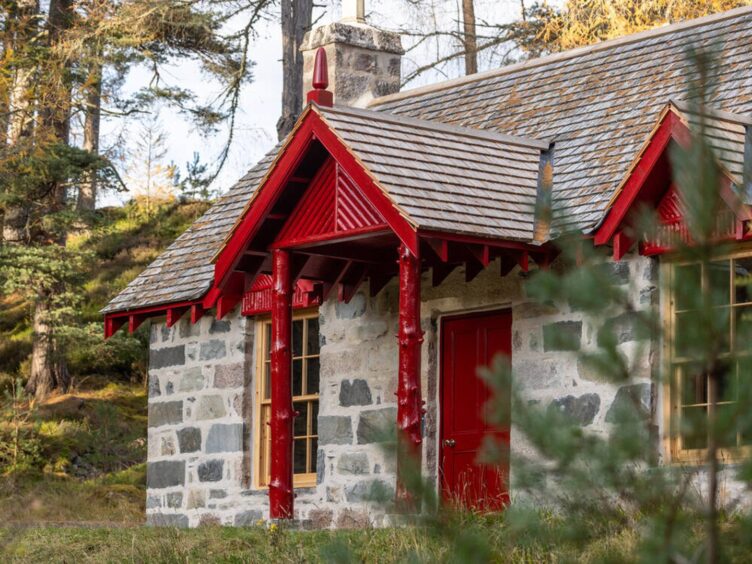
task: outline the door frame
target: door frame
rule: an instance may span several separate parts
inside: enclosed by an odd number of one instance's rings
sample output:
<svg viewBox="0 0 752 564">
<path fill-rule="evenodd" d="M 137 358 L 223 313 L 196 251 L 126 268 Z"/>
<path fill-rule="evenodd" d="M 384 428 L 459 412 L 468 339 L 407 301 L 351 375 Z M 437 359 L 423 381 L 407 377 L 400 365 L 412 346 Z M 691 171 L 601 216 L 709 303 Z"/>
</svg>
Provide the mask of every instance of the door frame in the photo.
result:
<svg viewBox="0 0 752 564">
<path fill-rule="evenodd" d="M 505 303 L 440 313 L 436 318 L 437 327 L 436 380 L 437 384 L 435 401 L 437 425 L 435 445 L 436 459 L 435 485 L 437 494 L 441 497 L 441 480 L 442 470 L 441 447 L 444 429 L 443 420 L 443 413 L 444 409 L 442 397 L 442 392 L 444 383 L 443 364 L 443 322 L 448 319 L 450 320 L 487 315 L 508 311 L 512 316 L 512 331 L 514 326 L 513 307 L 510 301 Z M 510 428 L 510 450 L 511 448 L 511 426 Z"/>
</svg>

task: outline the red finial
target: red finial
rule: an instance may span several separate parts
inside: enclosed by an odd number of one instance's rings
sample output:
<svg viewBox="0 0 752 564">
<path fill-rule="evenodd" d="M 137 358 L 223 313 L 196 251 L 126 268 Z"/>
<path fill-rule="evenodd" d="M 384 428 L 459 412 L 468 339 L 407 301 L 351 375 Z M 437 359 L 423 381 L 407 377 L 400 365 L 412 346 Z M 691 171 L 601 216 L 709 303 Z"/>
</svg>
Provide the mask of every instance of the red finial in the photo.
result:
<svg viewBox="0 0 752 564">
<path fill-rule="evenodd" d="M 313 90 L 309 91 L 307 95 L 307 102 L 314 102 L 321 106 L 331 107 L 333 104 L 333 95 L 331 91 L 326 90 L 329 84 L 326 52 L 322 46 L 316 51 L 312 81 Z"/>
</svg>

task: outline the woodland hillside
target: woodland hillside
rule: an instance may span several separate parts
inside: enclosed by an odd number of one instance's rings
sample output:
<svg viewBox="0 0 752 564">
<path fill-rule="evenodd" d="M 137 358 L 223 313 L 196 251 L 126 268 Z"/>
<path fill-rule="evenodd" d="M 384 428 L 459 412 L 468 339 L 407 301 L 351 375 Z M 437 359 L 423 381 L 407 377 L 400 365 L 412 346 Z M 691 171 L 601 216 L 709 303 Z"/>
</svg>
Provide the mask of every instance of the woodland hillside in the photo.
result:
<svg viewBox="0 0 752 564">
<path fill-rule="evenodd" d="M 6 523 L 84 522 L 139 523 L 143 520 L 146 440 L 146 397 L 144 380 L 148 334 L 148 324 L 131 336 L 124 332 L 107 341 L 103 341 L 100 308 L 150 262 L 209 205 L 201 202 L 161 204 L 148 216 L 143 213 L 143 206 L 135 200 L 122 207 L 101 209 L 93 228 L 69 238 L 68 244 L 86 252 L 89 258 L 80 291 L 84 294 L 78 323 L 65 327 L 65 354 L 71 376 L 71 387 L 64 393 L 57 393 L 42 402 L 35 402 L 23 394 L 21 374 L 25 372 L 31 345 L 29 302 L 18 294 L 5 296 L 0 307 L 0 381 L 3 397 L 2 419 L 0 423 L 0 511 Z"/>
</svg>

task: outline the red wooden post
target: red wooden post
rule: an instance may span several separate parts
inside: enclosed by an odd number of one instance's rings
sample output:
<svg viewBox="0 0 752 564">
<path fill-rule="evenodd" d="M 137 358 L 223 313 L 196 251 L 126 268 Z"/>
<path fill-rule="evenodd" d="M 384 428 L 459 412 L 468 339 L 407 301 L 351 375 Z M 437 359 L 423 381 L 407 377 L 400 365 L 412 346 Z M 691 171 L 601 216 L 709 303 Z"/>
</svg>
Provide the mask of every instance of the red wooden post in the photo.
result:
<svg viewBox="0 0 752 564">
<path fill-rule="evenodd" d="M 399 350 L 397 425 L 398 429 L 397 502 L 406 505 L 410 504 L 410 494 L 405 488 L 406 472 L 421 470 L 421 417 L 422 411 L 420 381 L 421 344 L 423 340 L 423 333 L 420 326 L 420 259 L 403 244 L 399 248 L 399 332 L 398 336 Z"/>
<path fill-rule="evenodd" d="M 293 436 L 293 417 L 291 379 L 292 292 L 291 260 L 289 251 L 278 249 L 272 251 L 273 259 L 271 349 L 271 460 L 269 489 L 270 515 L 272 519 L 291 519 L 293 515 L 293 466 L 292 462 Z"/>
</svg>

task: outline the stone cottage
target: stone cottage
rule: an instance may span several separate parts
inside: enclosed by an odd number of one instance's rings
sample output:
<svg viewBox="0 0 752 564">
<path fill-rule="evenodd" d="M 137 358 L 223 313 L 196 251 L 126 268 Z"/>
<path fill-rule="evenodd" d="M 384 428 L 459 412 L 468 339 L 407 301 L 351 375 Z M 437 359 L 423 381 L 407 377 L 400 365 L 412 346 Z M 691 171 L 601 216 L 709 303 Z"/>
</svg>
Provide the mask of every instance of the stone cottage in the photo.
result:
<svg viewBox="0 0 752 564">
<path fill-rule="evenodd" d="M 536 210 L 549 198 L 556 212 L 594 244 L 613 247 L 612 277 L 630 289 L 635 308 L 659 307 L 667 324 L 675 318 L 669 300 L 659 305 L 659 278 L 672 272 L 657 243 L 632 244 L 626 232 L 630 210 L 638 203 L 656 205 L 668 230 L 682 222 L 666 156 L 669 144 L 687 134 L 688 112 L 684 104 L 688 47 L 711 46 L 718 50 L 711 138 L 729 183 L 748 183 L 752 149 L 752 9 L 744 8 L 400 93 L 400 37 L 365 24 L 360 13 L 309 32 L 304 47 L 308 101 L 293 131 L 104 309 L 106 337 L 125 325 L 131 331 L 151 320 L 147 516 L 150 523 L 189 526 L 211 523 L 246 525 L 260 520 L 293 518 L 314 527 L 380 526 L 389 520 L 386 509 L 368 501 L 373 488 L 401 499 L 400 477 L 411 458 L 446 497 L 460 495 L 468 504 L 497 508 L 509 500 L 509 468 L 481 466 L 475 456 L 488 429 L 482 410 L 489 393 L 475 371 L 500 353 L 510 356 L 514 377 L 533 399 L 566 410 L 591 429 L 608 429 L 614 404 L 636 397 L 662 434 L 663 461 L 682 460 L 703 450 L 669 431 L 685 407 L 674 401 L 673 381 L 661 387 L 651 383 L 651 362 L 672 363 L 671 347 L 653 346 L 654 355 L 642 355 L 628 327 L 620 336 L 622 353 L 630 357 L 637 382 L 622 388 L 597 380 L 551 337 L 567 332 L 576 347 L 593 347 L 593 330 L 581 313 L 566 306 L 543 308 L 527 299 L 522 282 L 529 272 L 555 260 L 554 233 Z M 737 252 L 724 258 L 729 274 L 752 270 L 747 216 L 738 216 L 725 239 L 737 241 Z M 396 426 L 407 447 L 397 455 L 381 446 L 384 426 Z M 508 428 L 502 434 L 512 452 L 522 447 Z"/>
</svg>

